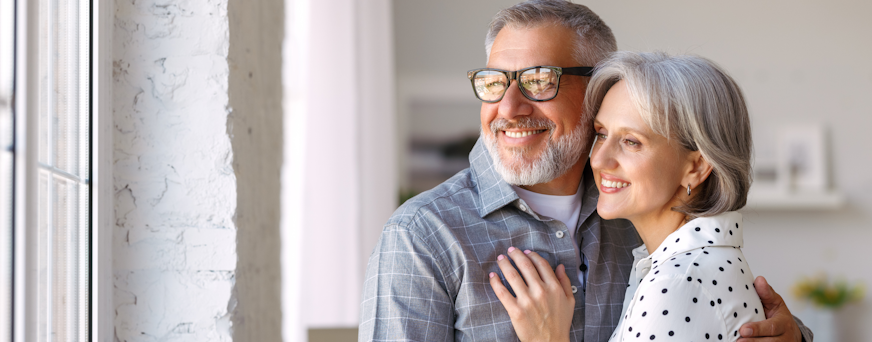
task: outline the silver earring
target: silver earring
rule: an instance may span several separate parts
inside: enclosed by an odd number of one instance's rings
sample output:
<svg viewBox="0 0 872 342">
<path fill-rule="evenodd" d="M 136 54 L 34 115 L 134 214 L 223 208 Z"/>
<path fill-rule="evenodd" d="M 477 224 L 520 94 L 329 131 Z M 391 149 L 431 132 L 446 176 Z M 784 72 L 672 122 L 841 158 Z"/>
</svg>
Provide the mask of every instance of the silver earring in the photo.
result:
<svg viewBox="0 0 872 342">
<path fill-rule="evenodd" d="M 691 195 L 691 191 L 690 184 L 688 184 L 687 189 L 687 195 L 689 196 Z"/>
</svg>

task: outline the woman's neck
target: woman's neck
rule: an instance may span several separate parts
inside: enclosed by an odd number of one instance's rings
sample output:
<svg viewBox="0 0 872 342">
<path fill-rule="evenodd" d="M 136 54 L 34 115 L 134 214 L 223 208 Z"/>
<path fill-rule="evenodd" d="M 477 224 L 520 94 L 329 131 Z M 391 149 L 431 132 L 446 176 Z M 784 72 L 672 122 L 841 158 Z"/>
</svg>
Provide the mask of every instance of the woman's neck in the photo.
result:
<svg viewBox="0 0 872 342">
<path fill-rule="evenodd" d="M 662 244 L 666 237 L 684 225 L 686 216 L 685 214 L 674 211 L 670 207 L 663 211 L 633 218 L 630 219 L 643 241 L 650 255 Z"/>
</svg>

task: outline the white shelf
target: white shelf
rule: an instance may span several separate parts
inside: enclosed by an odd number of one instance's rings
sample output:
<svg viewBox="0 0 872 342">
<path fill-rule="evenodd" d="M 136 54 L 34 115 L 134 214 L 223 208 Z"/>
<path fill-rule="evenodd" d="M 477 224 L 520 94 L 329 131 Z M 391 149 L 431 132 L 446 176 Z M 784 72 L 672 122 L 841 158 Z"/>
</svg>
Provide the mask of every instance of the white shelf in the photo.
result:
<svg viewBox="0 0 872 342">
<path fill-rule="evenodd" d="M 772 190 L 756 190 L 752 189 L 749 193 L 747 203 L 744 209 L 759 210 L 814 210 L 818 211 L 835 210 L 842 208 L 846 202 L 845 196 L 840 193 L 830 191 L 826 192 L 791 192 Z"/>
</svg>

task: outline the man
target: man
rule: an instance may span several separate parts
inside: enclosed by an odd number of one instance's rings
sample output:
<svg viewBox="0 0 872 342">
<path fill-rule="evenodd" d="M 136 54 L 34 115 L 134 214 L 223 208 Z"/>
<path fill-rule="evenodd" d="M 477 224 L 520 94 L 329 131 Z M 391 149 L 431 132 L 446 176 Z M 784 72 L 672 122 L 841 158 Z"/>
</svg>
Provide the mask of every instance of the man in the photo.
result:
<svg viewBox="0 0 872 342">
<path fill-rule="evenodd" d="M 507 313 L 488 283 L 489 271 L 501 274 L 495 260 L 510 247 L 535 251 L 554 266 L 565 265 L 576 298 L 569 340 L 607 341 L 618 324 L 633 258 L 631 251 L 642 243 L 630 222 L 623 220 L 602 220 L 595 211 L 598 193 L 586 159 L 592 139 L 591 123 L 581 116 L 588 69 L 575 67 L 592 66 L 618 48 L 610 29 L 588 8 L 562 0 L 530 0 L 499 12 L 492 22 L 487 36 L 488 68 L 469 72 L 476 96 L 483 101 L 481 109 L 481 137 L 470 154 L 470 167 L 438 186 L 407 201 L 391 216 L 369 261 L 365 279 L 359 335 L 359 341 L 382 340 L 445 341 L 457 340 L 484 341 L 518 340 Z M 761 278 L 755 284 L 764 302 L 768 320 L 743 326 L 742 336 L 774 336 L 773 341 L 811 341 L 811 332 L 793 319 L 781 300 Z"/>
</svg>

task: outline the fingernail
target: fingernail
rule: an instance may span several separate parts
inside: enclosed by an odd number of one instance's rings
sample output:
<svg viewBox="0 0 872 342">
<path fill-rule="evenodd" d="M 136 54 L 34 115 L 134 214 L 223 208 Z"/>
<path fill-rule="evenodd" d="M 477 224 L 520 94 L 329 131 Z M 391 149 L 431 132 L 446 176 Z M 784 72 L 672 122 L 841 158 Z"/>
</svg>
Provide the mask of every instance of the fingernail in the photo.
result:
<svg viewBox="0 0 872 342">
<path fill-rule="evenodd" d="M 495 275 L 495 273 L 494 272 L 490 272 L 489 274 L 489 278 L 493 278 Z"/>
<path fill-rule="evenodd" d="M 742 328 L 740 334 L 744 337 L 751 337 L 753 334 L 753 330 L 750 328 Z"/>
<path fill-rule="evenodd" d="M 505 258 L 502 254 L 497 257 L 498 261 L 500 261 L 504 259 Z"/>
<path fill-rule="evenodd" d="M 509 247 L 508 250 L 509 254 L 510 253 L 516 249 L 515 247 Z"/>
<path fill-rule="evenodd" d="M 526 250 L 525 249 L 524 254 L 528 254 L 532 252 L 530 250 Z"/>
</svg>

